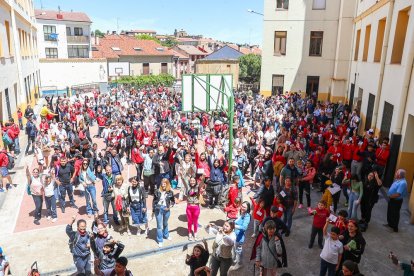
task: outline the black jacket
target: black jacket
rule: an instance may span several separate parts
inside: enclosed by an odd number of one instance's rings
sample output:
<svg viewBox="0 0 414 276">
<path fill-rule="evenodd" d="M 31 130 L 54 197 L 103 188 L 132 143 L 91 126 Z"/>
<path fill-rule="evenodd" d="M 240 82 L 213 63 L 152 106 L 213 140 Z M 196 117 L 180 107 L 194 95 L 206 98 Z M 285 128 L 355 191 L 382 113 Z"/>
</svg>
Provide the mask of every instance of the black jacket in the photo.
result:
<svg viewBox="0 0 414 276">
<path fill-rule="evenodd" d="M 166 192 L 166 207 L 169 208 L 175 205 L 175 200 L 174 195 L 172 190 Z M 154 211 L 157 207 L 158 203 L 159 202 L 161 197 L 161 193 L 159 189 L 157 189 L 154 194 L 153 205 L 153 209 Z"/>
</svg>

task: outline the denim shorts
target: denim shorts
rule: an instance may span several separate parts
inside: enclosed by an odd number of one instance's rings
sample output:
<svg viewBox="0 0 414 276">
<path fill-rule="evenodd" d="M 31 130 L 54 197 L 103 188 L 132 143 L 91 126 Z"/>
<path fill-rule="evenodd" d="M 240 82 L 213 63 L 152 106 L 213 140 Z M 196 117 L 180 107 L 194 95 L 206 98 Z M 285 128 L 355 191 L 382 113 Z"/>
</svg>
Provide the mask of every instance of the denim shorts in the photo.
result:
<svg viewBox="0 0 414 276">
<path fill-rule="evenodd" d="M 9 175 L 9 171 L 8 171 L 7 167 L 0 167 L 0 172 L 2 177 L 7 177 Z"/>
</svg>

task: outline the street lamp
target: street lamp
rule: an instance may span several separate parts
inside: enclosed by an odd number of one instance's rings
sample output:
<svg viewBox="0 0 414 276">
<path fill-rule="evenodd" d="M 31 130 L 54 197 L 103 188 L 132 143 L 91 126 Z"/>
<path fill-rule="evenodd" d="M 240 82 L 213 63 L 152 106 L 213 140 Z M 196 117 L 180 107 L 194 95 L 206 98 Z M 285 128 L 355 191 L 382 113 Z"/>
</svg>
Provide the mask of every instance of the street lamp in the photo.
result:
<svg viewBox="0 0 414 276">
<path fill-rule="evenodd" d="M 251 9 L 248 9 L 247 12 L 257 14 L 263 16 L 264 16 L 264 14 L 257 12 Z"/>
</svg>

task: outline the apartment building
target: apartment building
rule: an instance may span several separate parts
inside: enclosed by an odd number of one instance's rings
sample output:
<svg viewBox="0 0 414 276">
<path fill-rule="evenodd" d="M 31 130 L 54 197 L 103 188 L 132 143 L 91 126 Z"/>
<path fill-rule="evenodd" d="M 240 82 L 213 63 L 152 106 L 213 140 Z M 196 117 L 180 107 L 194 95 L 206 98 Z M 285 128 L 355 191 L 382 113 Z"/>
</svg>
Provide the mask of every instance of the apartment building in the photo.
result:
<svg viewBox="0 0 414 276">
<path fill-rule="evenodd" d="M 349 77 L 350 81 L 347 97 L 360 112 L 362 120 L 362 130 L 373 128 L 379 137 L 388 137 L 392 134 L 402 135 L 397 167 L 406 168 L 408 181 L 411 185 L 414 174 L 414 80 L 413 76 L 414 54 L 414 0 L 365 0 L 359 1 L 354 21 L 353 48 L 351 53 L 352 61 Z M 414 193 L 411 193 L 411 210 L 414 211 Z"/>
<path fill-rule="evenodd" d="M 80 12 L 54 11 L 52 10 L 35 10 L 35 15 L 38 27 L 39 57 L 42 58 L 63 59 L 68 58 L 91 58 L 91 21 L 86 13 Z"/>
<path fill-rule="evenodd" d="M 34 10 L 33 1 L 29 0 L 18 0 L 14 1 L 8 0 L 0 0 L 0 121 L 6 121 L 11 117 L 17 118 L 17 109 L 20 107 L 23 111 L 28 104 L 33 104 L 38 93 L 40 74 L 38 62 L 37 45 L 37 30 L 34 18 Z"/>
<path fill-rule="evenodd" d="M 319 99 L 343 100 L 346 96 L 352 41 L 353 17 L 357 0 L 308 0 L 304 1 L 274 0 L 264 0 L 264 22 L 261 85 L 261 94 L 268 96 L 288 91 L 294 91 L 309 94 L 316 93 Z"/>
</svg>

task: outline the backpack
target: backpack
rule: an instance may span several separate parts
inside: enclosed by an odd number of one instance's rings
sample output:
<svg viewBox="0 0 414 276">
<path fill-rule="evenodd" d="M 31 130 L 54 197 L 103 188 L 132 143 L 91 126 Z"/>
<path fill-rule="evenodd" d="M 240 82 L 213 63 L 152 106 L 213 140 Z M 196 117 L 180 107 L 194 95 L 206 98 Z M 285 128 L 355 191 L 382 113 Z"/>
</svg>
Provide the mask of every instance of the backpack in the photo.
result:
<svg viewBox="0 0 414 276">
<path fill-rule="evenodd" d="M 3 137 L 2 137 L 4 145 L 8 146 L 9 145 L 13 144 L 13 140 L 10 137 L 6 131 L 3 133 Z"/>
<path fill-rule="evenodd" d="M 8 153 L 6 153 L 8 160 L 7 169 L 10 170 L 14 168 L 15 164 L 15 158 L 11 155 Z"/>
<path fill-rule="evenodd" d="M 69 239 L 68 245 L 69 245 L 70 252 L 73 253 L 73 249 L 76 244 L 77 244 L 80 238 L 80 234 L 77 232 L 76 232 L 74 237 L 73 239 Z"/>
</svg>

